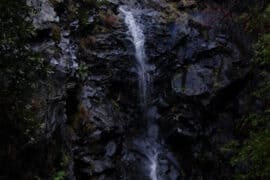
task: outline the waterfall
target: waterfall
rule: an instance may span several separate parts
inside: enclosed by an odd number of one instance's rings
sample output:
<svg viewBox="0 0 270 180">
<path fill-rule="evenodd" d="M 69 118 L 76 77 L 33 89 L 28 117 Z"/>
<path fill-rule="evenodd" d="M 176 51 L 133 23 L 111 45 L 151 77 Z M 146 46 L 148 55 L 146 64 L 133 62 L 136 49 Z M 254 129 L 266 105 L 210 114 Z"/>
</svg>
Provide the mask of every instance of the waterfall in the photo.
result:
<svg viewBox="0 0 270 180">
<path fill-rule="evenodd" d="M 120 11 L 124 14 L 125 18 L 125 22 L 129 30 L 129 32 L 132 37 L 132 41 L 135 48 L 135 56 L 137 63 L 137 70 L 139 81 L 139 93 L 140 101 L 143 113 L 143 119 L 144 117 L 147 121 L 148 125 L 147 127 L 148 127 L 147 131 L 150 132 L 157 132 L 157 130 L 153 131 L 153 124 L 151 116 L 146 115 L 146 119 L 145 117 L 145 113 L 149 110 L 148 104 L 149 94 L 148 90 L 150 87 L 149 66 L 147 63 L 147 59 L 144 46 L 145 42 L 145 37 L 143 31 L 140 26 L 136 21 L 132 13 L 132 12 L 126 10 L 122 7 L 120 7 Z M 140 151 L 144 151 L 144 154 L 148 157 L 149 163 L 148 162 L 148 167 L 150 171 L 149 176 L 151 180 L 157 180 L 158 178 L 157 174 L 158 162 L 158 156 L 159 154 L 153 142 L 157 139 L 155 137 L 153 141 L 153 136 L 148 136 L 148 137 L 151 148 L 147 151 L 143 149 Z M 149 133 L 152 134 L 156 134 L 154 133 Z"/>
<path fill-rule="evenodd" d="M 140 102 L 143 108 L 146 108 L 147 104 L 148 95 L 148 91 L 147 90 L 149 85 L 149 81 L 148 66 L 146 62 L 147 58 L 146 57 L 144 45 L 145 41 L 145 38 L 142 30 L 139 25 L 136 21 L 133 15 L 130 11 L 126 11 L 123 7 L 120 7 L 120 11 L 124 14 L 125 18 L 125 22 L 128 27 L 130 33 L 132 37 L 132 41 L 134 45 L 135 49 L 135 55 L 137 62 L 137 71 L 139 79 L 139 90 Z"/>
<path fill-rule="evenodd" d="M 157 164 L 158 160 L 158 152 L 154 152 L 154 153 L 150 158 L 150 176 L 151 180 L 157 180 L 157 170 L 158 162 Z"/>
</svg>

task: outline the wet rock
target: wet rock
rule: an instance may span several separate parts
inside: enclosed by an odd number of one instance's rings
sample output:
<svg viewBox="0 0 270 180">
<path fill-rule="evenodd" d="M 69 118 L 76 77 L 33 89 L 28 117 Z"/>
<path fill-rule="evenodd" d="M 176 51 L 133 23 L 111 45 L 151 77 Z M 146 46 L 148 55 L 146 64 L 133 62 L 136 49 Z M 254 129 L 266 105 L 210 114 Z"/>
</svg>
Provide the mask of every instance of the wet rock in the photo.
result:
<svg viewBox="0 0 270 180">
<path fill-rule="evenodd" d="M 95 97 L 96 94 L 98 90 L 98 88 L 91 87 L 89 86 L 85 86 L 83 89 L 83 96 L 82 97 L 86 99 L 88 98 L 92 98 Z"/>
<path fill-rule="evenodd" d="M 106 145 L 106 156 L 110 156 L 109 157 L 113 156 L 116 152 L 116 150 L 117 146 L 115 142 L 112 141 Z"/>
<path fill-rule="evenodd" d="M 82 173 L 83 175 L 87 175 L 88 177 L 93 174 L 91 172 L 91 171 L 89 167 L 85 168 L 82 168 L 79 170 L 81 174 Z"/>
<path fill-rule="evenodd" d="M 112 163 L 107 159 L 103 160 L 97 160 L 93 161 L 91 165 L 93 173 L 95 173 L 99 174 L 103 172 L 108 169 L 112 168 Z"/>
<path fill-rule="evenodd" d="M 120 0 L 109 0 L 107 1 L 113 4 L 118 5 L 120 4 L 119 1 Z"/>
<path fill-rule="evenodd" d="M 190 132 L 187 130 L 179 128 L 176 128 L 178 129 L 174 132 L 180 136 L 192 137 L 196 137 L 195 136 L 192 132 Z"/>
<path fill-rule="evenodd" d="M 76 44 L 72 42 L 72 40 L 68 37 L 70 33 L 69 31 L 63 31 L 61 35 L 61 40 L 59 44 L 58 45 L 59 47 L 62 51 L 62 56 L 59 60 L 58 59 L 59 63 L 58 65 L 63 68 L 72 69 L 77 69 L 78 67 L 78 63 L 76 62 L 77 58 L 76 54 L 77 50 L 77 48 Z"/>
<path fill-rule="evenodd" d="M 110 107 L 102 106 L 104 107 L 97 107 L 93 109 L 92 108 L 91 115 L 91 121 L 93 121 L 96 125 L 98 127 L 102 129 L 107 131 L 112 129 L 114 126 L 114 121 L 112 116 L 110 115 L 112 114 L 111 111 Z"/>
<path fill-rule="evenodd" d="M 54 41 L 50 40 L 46 40 L 46 41 L 38 43 L 33 43 L 31 46 L 31 47 L 34 52 L 38 52 L 44 54 L 45 54 L 48 59 L 47 60 L 49 61 L 53 59 L 54 59 L 55 54 L 57 54 L 57 50 L 56 46 L 55 48 L 56 44 Z"/>
<path fill-rule="evenodd" d="M 181 0 L 179 3 L 179 8 L 183 9 L 188 8 L 193 8 L 197 6 L 197 2 L 194 0 Z"/>
<path fill-rule="evenodd" d="M 91 161 L 92 163 L 92 161 L 91 157 L 87 156 L 86 156 L 82 158 L 82 162 L 87 163 L 85 164 L 89 164 Z"/>
<path fill-rule="evenodd" d="M 159 97 L 159 98 L 157 102 L 158 107 L 161 108 L 168 108 L 170 106 L 165 100 L 163 97 Z"/>
<path fill-rule="evenodd" d="M 95 131 L 95 133 L 94 131 L 90 137 L 92 140 L 90 141 L 95 141 L 93 140 L 97 141 L 100 140 L 102 135 L 102 131 L 98 130 Z"/>
<path fill-rule="evenodd" d="M 46 125 L 45 130 L 48 137 L 52 136 L 55 131 L 61 126 L 61 124 L 65 122 L 67 118 L 65 114 L 66 109 L 65 108 L 66 103 L 63 101 L 55 100 L 50 104 L 50 108 L 48 108 L 47 117 L 49 117 L 46 121 Z"/>
<path fill-rule="evenodd" d="M 79 20 L 76 20 L 72 22 L 71 21 L 70 26 L 71 30 L 74 31 L 78 30 L 79 26 Z"/>
<path fill-rule="evenodd" d="M 223 34 L 219 33 L 221 34 L 217 34 L 216 36 L 216 40 L 220 42 L 227 42 L 229 37 L 227 36 L 229 35 Z"/>
<path fill-rule="evenodd" d="M 189 28 L 188 30 L 186 26 L 175 23 L 172 24 L 170 24 L 168 28 L 169 28 L 169 30 L 171 38 L 171 47 L 173 48 L 177 46 L 180 46 L 183 42 L 189 33 Z"/>
<path fill-rule="evenodd" d="M 195 96 L 204 94 L 210 92 L 210 86 L 213 82 L 212 77 L 212 72 L 208 69 L 195 65 L 189 66 L 186 73 L 176 74 L 173 78 L 172 83 L 172 87 L 175 93 L 179 94 L 183 94 L 189 96 Z"/>
<path fill-rule="evenodd" d="M 222 63 L 223 63 L 222 57 L 218 56 L 220 55 L 216 55 L 212 57 L 209 57 L 201 59 L 199 63 L 198 64 L 203 67 L 205 67 L 209 69 L 220 69 L 218 68 L 222 67 Z"/>
<path fill-rule="evenodd" d="M 165 154 L 160 154 L 158 161 L 158 167 L 157 171 L 158 173 L 158 177 L 165 180 L 174 180 L 181 179 L 181 172 L 179 170 L 179 164 L 173 160 L 170 153 L 163 153 Z"/>
<path fill-rule="evenodd" d="M 55 23 L 59 22 L 59 18 L 54 10 L 54 9 L 50 3 L 49 0 L 27 0 L 27 5 L 33 8 L 34 10 L 31 15 L 33 19 L 33 24 L 35 28 L 40 29 L 48 28 L 48 26 L 52 23 L 57 22 Z"/>
</svg>

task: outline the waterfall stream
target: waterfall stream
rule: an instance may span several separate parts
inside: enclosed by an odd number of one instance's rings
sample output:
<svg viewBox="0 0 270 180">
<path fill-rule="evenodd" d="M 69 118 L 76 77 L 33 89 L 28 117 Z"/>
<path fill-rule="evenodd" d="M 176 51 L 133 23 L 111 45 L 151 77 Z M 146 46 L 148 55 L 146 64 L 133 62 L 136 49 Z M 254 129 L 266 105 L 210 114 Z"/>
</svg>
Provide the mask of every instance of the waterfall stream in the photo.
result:
<svg viewBox="0 0 270 180">
<path fill-rule="evenodd" d="M 140 102 L 143 108 L 146 108 L 147 104 L 148 96 L 148 90 L 147 90 L 150 84 L 150 82 L 148 70 L 148 66 L 146 60 L 147 60 L 145 52 L 144 43 L 145 45 L 145 38 L 142 30 L 139 25 L 136 21 L 132 13 L 131 12 L 126 10 L 122 7 L 120 7 L 120 11 L 124 14 L 125 18 L 125 22 L 128 27 L 130 33 L 132 37 L 132 41 L 134 45 L 135 49 L 135 55 L 137 62 L 137 71 L 139 79 L 139 90 Z"/>
<path fill-rule="evenodd" d="M 158 157 L 159 153 L 155 145 L 156 138 L 158 137 L 157 132 L 157 126 L 153 125 L 151 115 L 145 115 L 149 110 L 149 104 L 150 94 L 148 90 L 150 89 L 151 85 L 149 73 L 149 66 L 147 63 L 147 58 L 144 45 L 145 43 L 145 37 L 140 25 L 136 21 L 131 11 L 127 11 L 122 7 L 120 7 L 120 11 L 124 14 L 125 18 L 125 23 L 128 27 L 129 33 L 132 37 L 132 42 L 135 48 L 135 57 L 137 61 L 137 69 L 139 85 L 139 96 L 143 114 L 143 119 L 147 120 L 148 127 L 147 125 L 148 138 L 152 138 L 154 140 L 148 140 L 151 147 L 151 151 L 144 152 L 146 156 L 149 160 L 149 167 L 150 171 L 149 176 L 152 180 L 157 180 L 158 178 L 157 174 L 158 162 Z M 156 134 L 153 137 L 152 134 Z"/>
</svg>

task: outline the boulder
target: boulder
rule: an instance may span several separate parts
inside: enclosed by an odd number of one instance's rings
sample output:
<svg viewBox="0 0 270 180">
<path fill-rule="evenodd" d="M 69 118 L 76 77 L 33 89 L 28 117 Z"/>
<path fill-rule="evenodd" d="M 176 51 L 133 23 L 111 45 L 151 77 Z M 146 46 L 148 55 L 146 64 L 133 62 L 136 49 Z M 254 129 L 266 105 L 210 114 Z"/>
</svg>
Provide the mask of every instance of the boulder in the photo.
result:
<svg viewBox="0 0 270 180">
<path fill-rule="evenodd" d="M 210 92 L 210 86 L 212 85 L 213 81 L 212 77 L 213 75 L 212 71 L 206 68 L 203 68 L 197 65 L 192 65 L 187 68 L 187 71 L 183 73 L 179 73 L 174 76 L 171 82 L 172 87 L 173 91 L 177 94 L 182 94 L 188 96 L 196 96 L 205 94 Z"/>
</svg>

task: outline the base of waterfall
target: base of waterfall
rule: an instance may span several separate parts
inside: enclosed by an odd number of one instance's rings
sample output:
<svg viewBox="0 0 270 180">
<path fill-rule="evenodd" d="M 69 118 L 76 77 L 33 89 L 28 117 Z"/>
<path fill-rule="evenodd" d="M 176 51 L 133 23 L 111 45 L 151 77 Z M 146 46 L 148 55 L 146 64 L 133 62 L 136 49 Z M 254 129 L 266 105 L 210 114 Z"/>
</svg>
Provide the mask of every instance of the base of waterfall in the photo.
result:
<svg viewBox="0 0 270 180">
<path fill-rule="evenodd" d="M 127 171 L 130 177 L 135 180 L 136 178 L 144 180 L 165 180 L 178 179 L 180 176 L 180 168 L 172 154 L 168 150 L 165 145 L 161 144 L 161 142 L 157 142 L 150 137 L 146 136 L 141 136 L 139 137 L 134 137 L 127 139 L 124 145 L 125 149 L 124 154 L 122 159 L 121 159 L 125 167 L 125 171 Z"/>
</svg>

